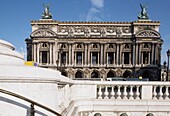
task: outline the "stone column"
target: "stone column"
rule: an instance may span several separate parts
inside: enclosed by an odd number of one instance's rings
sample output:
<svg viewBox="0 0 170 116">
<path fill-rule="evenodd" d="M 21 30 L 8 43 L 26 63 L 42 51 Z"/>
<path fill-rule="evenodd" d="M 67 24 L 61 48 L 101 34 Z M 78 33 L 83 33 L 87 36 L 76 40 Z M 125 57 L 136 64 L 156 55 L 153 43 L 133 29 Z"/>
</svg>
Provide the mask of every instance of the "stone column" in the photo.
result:
<svg viewBox="0 0 170 116">
<path fill-rule="evenodd" d="M 116 56 L 117 56 L 116 58 L 116 62 L 117 66 L 119 63 L 118 58 L 119 60 L 119 44 L 117 44 L 116 48 L 117 46 L 116 51 L 117 49 Z"/>
<path fill-rule="evenodd" d="M 34 62 L 37 62 L 37 59 L 36 54 L 37 56 L 36 51 L 36 43 L 32 44 L 34 45 Z"/>
<path fill-rule="evenodd" d="M 100 65 L 103 65 L 103 58 L 104 54 L 103 53 L 103 44 L 100 44 Z"/>
<path fill-rule="evenodd" d="M 84 57 L 84 53 L 82 51 L 82 67 L 84 64 L 84 59 L 85 61 Z"/>
<path fill-rule="evenodd" d="M 42 52 L 40 52 L 40 64 L 42 64 Z"/>
<path fill-rule="evenodd" d="M 157 44 L 155 44 L 154 49 L 154 65 L 156 65 L 156 62 L 159 60 L 157 59 L 158 49 Z"/>
<path fill-rule="evenodd" d="M 52 63 L 52 43 L 49 43 L 50 47 L 50 66 Z"/>
<path fill-rule="evenodd" d="M 148 56 L 148 64 L 152 63 L 150 61 L 150 57 L 151 55 L 149 51 Z"/>
<path fill-rule="evenodd" d="M 120 50 L 119 57 L 120 61 L 119 61 L 121 65 L 123 60 L 122 53 L 122 44 L 120 44 Z"/>
<path fill-rule="evenodd" d="M 141 53 L 142 55 L 141 60 L 141 64 L 144 64 L 143 59 L 143 52 Z"/>
<path fill-rule="evenodd" d="M 139 64 L 141 64 L 141 47 L 142 47 L 140 43 L 139 45 Z"/>
<path fill-rule="evenodd" d="M 91 58 L 90 65 L 90 67 L 93 63 L 92 62 L 92 53 L 90 53 Z"/>
<path fill-rule="evenodd" d="M 108 52 L 106 52 L 106 65 L 108 65 Z"/>
<path fill-rule="evenodd" d="M 69 65 L 68 64 L 68 51 L 66 51 L 66 59 L 65 66 Z"/>
<path fill-rule="evenodd" d="M 76 67 L 77 63 L 76 64 L 77 60 L 76 57 L 77 59 L 77 52 L 73 53 L 75 54 L 74 57 L 75 61 L 74 59 L 75 62 L 74 63 Z"/>
<path fill-rule="evenodd" d="M 56 45 L 57 44 L 53 43 L 53 64 L 56 65 Z"/>
<path fill-rule="evenodd" d="M 97 61 L 98 59 L 98 64 L 97 64 L 99 67 L 99 62 L 100 58 L 99 55 L 99 51 L 98 53 L 98 57 Z"/>
<path fill-rule="evenodd" d="M 151 64 L 155 63 L 154 62 L 154 44 L 152 43 L 151 56 Z"/>
<path fill-rule="evenodd" d="M 133 43 L 133 53 L 131 54 L 132 60 L 132 65 L 135 66 L 135 43 Z"/>
<path fill-rule="evenodd" d="M 91 59 L 90 61 L 91 58 L 90 51 L 90 44 L 88 44 L 88 60 L 87 58 L 88 62 L 88 67 L 91 63 Z"/>
<path fill-rule="evenodd" d="M 72 44 L 72 65 L 74 65 L 74 44 Z"/>
<path fill-rule="evenodd" d="M 104 48 L 103 57 L 103 64 L 106 65 L 106 44 L 104 44 Z"/>
<path fill-rule="evenodd" d="M 124 53 L 123 51 L 121 56 L 122 56 L 121 60 L 122 58 L 122 63 L 120 64 L 124 65 Z"/>
<path fill-rule="evenodd" d="M 113 61 L 114 59 L 113 63 L 115 66 L 115 51 L 113 54 Z"/>
<path fill-rule="evenodd" d="M 135 61 L 136 59 L 136 66 L 138 63 L 138 50 L 139 52 L 138 47 L 138 43 L 136 43 L 136 56 Z"/>
<path fill-rule="evenodd" d="M 69 58 L 68 65 L 71 65 L 71 44 L 68 44 L 69 48 L 69 53 L 68 51 L 69 56 L 68 60 Z"/>
<path fill-rule="evenodd" d="M 132 53 L 129 53 L 129 63 L 131 66 L 132 63 L 131 61 L 132 57 Z"/>
<path fill-rule="evenodd" d="M 88 54 L 87 48 L 87 44 L 84 44 L 85 47 L 84 52 L 84 65 L 87 65 L 87 52 Z"/>
<path fill-rule="evenodd" d="M 39 59 L 40 59 L 39 55 L 40 43 L 37 43 L 37 63 L 39 64 L 40 63 Z"/>
</svg>

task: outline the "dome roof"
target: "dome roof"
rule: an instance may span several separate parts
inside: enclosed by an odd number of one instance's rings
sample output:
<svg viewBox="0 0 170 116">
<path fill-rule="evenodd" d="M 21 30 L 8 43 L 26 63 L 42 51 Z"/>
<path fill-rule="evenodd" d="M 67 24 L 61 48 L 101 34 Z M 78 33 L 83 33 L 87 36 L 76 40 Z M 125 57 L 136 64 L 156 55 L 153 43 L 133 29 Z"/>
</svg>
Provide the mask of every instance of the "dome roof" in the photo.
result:
<svg viewBox="0 0 170 116">
<path fill-rule="evenodd" d="M 23 65 L 24 63 L 24 56 L 21 54 L 15 51 L 15 47 L 10 43 L 1 39 L 0 40 L 0 59 L 1 59 L 0 61 L 0 65 Z"/>
</svg>

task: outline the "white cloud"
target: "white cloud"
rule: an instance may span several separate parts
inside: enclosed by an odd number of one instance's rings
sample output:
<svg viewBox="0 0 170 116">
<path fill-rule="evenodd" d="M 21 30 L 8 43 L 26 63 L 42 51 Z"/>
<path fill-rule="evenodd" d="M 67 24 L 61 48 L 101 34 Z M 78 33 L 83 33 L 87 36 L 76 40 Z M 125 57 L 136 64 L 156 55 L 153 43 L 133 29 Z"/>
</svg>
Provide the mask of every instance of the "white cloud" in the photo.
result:
<svg viewBox="0 0 170 116">
<path fill-rule="evenodd" d="M 101 21 L 101 18 L 102 14 L 101 13 L 104 6 L 104 0 L 90 0 L 90 1 L 92 5 L 88 12 L 86 16 L 86 21 Z"/>
<path fill-rule="evenodd" d="M 100 9 L 104 7 L 104 0 L 90 0 L 93 6 L 99 8 Z"/>
<path fill-rule="evenodd" d="M 101 11 L 93 7 L 91 7 L 86 17 L 86 21 L 101 21 L 101 20 L 97 15 L 97 13 L 101 13 L 99 12 Z"/>
</svg>

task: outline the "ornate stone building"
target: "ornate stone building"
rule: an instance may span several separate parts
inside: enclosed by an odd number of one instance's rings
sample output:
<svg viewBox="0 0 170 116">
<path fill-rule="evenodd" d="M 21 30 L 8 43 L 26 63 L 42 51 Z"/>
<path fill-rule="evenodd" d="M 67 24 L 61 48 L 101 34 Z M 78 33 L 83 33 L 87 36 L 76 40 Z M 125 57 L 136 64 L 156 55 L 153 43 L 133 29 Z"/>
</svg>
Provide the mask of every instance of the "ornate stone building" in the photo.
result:
<svg viewBox="0 0 170 116">
<path fill-rule="evenodd" d="M 148 78 L 151 80 L 159 80 L 160 76 L 161 47 L 163 42 L 160 35 L 159 31 L 160 21 L 152 21 L 148 19 L 142 18 L 140 19 L 142 12 L 140 14 L 139 20 L 131 22 L 62 22 L 54 20 L 48 18 L 44 18 L 31 22 L 32 29 L 31 38 L 26 40 L 27 46 L 27 58 L 29 61 L 33 61 L 37 62 L 40 67 L 51 68 L 56 70 L 60 70 L 62 74 L 70 78 L 75 79 L 98 79 L 103 78 L 104 80 L 108 78 L 117 77 L 134 77 L 138 78 L 140 75 L 144 78 Z M 44 12 L 43 16 L 46 14 Z M 46 11 L 47 13 L 50 11 Z"/>
</svg>

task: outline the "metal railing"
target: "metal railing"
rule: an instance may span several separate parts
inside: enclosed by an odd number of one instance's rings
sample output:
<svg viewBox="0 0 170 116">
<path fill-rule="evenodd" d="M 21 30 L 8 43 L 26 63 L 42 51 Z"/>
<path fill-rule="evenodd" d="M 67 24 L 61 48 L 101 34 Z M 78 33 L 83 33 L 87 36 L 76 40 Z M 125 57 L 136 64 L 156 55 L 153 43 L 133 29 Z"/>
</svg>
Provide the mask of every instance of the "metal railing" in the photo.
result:
<svg viewBox="0 0 170 116">
<path fill-rule="evenodd" d="M 34 116 L 35 112 L 34 105 L 41 107 L 41 108 L 46 110 L 56 115 L 56 116 L 60 116 L 62 115 L 53 110 L 45 106 L 34 101 L 22 96 L 12 92 L 2 89 L 0 89 L 0 92 L 14 97 L 21 99 L 30 103 L 31 103 L 30 108 L 31 106 L 30 111 L 30 116 Z"/>
</svg>

